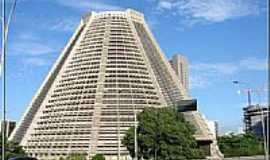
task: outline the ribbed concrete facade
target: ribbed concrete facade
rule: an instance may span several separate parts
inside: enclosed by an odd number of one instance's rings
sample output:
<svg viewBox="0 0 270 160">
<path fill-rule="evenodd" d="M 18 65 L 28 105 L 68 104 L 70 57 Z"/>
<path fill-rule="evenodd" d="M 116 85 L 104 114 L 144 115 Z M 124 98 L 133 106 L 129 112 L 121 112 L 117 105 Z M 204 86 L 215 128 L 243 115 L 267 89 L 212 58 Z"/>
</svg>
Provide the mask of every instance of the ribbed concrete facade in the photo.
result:
<svg viewBox="0 0 270 160">
<path fill-rule="evenodd" d="M 56 159 L 62 156 L 66 156 L 72 153 L 85 153 L 90 157 L 95 154 L 100 153 L 106 155 L 106 159 L 116 159 L 119 153 L 122 159 L 129 159 L 128 152 L 125 147 L 121 144 L 121 140 L 128 128 L 134 125 L 134 114 L 140 112 L 144 108 L 149 106 L 158 107 L 175 104 L 178 100 L 189 99 L 185 91 L 151 33 L 146 23 L 142 14 L 132 10 L 128 10 L 123 12 L 117 11 L 96 13 L 92 12 L 84 17 L 66 47 L 63 51 L 31 102 L 11 138 L 22 145 L 30 156 L 38 157 L 40 159 Z"/>
</svg>

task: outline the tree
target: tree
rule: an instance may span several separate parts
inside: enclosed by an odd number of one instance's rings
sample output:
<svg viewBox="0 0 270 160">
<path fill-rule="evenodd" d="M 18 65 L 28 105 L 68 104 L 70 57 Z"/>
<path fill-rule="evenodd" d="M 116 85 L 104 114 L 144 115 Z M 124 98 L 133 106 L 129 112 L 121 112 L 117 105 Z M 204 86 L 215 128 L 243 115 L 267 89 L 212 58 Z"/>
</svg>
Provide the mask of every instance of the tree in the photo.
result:
<svg viewBox="0 0 270 160">
<path fill-rule="evenodd" d="M 12 141 L 7 141 L 6 139 L 5 152 L 5 160 L 15 157 L 19 157 L 26 156 L 26 154 L 22 147 L 17 143 Z M 1 145 L 1 150 L 0 152 L 2 152 L 2 137 L 0 141 Z"/>
<path fill-rule="evenodd" d="M 105 159 L 104 155 L 100 154 L 96 154 L 93 158 L 92 156 L 92 160 L 105 160 Z"/>
<path fill-rule="evenodd" d="M 193 135 L 195 132 L 195 128 L 184 119 L 183 115 L 175 110 L 174 108 L 170 107 L 157 108 L 147 107 L 138 116 L 137 138 L 138 148 L 138 158 L 161 160 L 180 160 L 198 158 L 202 158 L 203 156 L 202 152 L 198 148 L 196 141 Z M 129 151 L 131 156 L 134 157 L 134 127 L 131 127 L 127 132 L 122 142 L 126 146 Z"/>
<path fill-rule="evenodd" d="M 67 158 L 66 156 L 65 160 L 86 160 L 87 158 L 86 159 L 86 154 L 80 153 L 74 153 L 70 154 Z"/>
<path fill-rule="evenodd" d="M 65 158 L 61 157 L 60 156 L 59 160 L 65 160 Z"/>
<path fill-rule="evenodd" d="M 226 135 L 224 136 L 218 137 L 218 144 L 221 151 L 224 155 L 226 157 L 246 156 L 256 155 L 260 155 L 264 154 L 263 144 L 253 133 L 239 134 L 238 135 L 231 133 L 230 135 Z"/>
</svg>

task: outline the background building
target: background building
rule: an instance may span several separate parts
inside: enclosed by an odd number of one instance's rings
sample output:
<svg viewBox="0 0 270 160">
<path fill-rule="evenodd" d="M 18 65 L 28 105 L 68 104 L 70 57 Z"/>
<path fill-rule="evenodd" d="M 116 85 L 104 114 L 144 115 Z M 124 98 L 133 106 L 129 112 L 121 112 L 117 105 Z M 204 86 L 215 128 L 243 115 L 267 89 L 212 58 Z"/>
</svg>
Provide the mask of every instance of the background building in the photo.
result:
<svg viewBox="0 0 270 160">
<path fill-rule="evenodd" d="M 213 135 L 217 138 L 218 136 L 218 122 L 214 120 L 207 120 L 207 123 L 210 130 Z"/>
<path fill-rule="evenodd" d="M 147 25 L 142 14 L 136 11 L 129 9 L 125 11 L 100 12 L 100 13 L 93 12 L 83 17 L 79 26 L 49 73 L 41 87 L 33 98 L 31 102 L 13 134 L 10 139 L 19 142 L 30 156 L 36 157 L 39 159 L 57 159 L 62 156 L 66 156 L 72 153 L 85 153 L 90 157 L 98 153 L 105 155 L 107 160 L 122 159 L 126 159 L 130 158 L 126 147 L 121 144 L 121 140 L 126 132 L 130 127 L 135 125 L 135 115 L 146 107 L 162 107 L 170 105 L 177 105 L 179 101 L 192 99 L 186 92 L 165 56 L 162 52 Z M 195 135 L 194 135 L 199 144 L 204 147 L 211 156 L 219 156 L 219 151 L 215 141 L 215 137 L 211 134 L 205 121 L 197 110 L 192 110 L 184 113 L 186 119 L 197 128 Z"/>
<path fill-rule="evenodd" d="M 16 122 L 14 121 L 7 120 L 5 123 L 5 127 L 6 135 L 5 133 L 6 137 L 9 137 L 14 129 L 15 129 L 16 125 Z M 1 129 L 0 127 L 0 132 L 2 132 L 2 128 L 3 122 L 2 120 Z"/>
<path fill-rule="evenodd" d="M 170 63 L 172 67 L 176 73 L 181 83 L 186 90 L 187 92 L 189 89 L 189 75 L 188 66 L 188 62 L 187 58 L 182 55 L 178 54 L 174 54 L 171 60 L 170 59 Z"/>
<path fill-rule="evenodd" d="M 248 106 L 243 109 L 244 113 L 244 131 L 247 132 L 252 132 L 258 136 L 261 137 L 263 137 L 263 130 L 265 134 L 266 132 L 267 134 L 267 120 L 268 108 L 264 106 L 256 105 L 252 105 Z"/>
</svg>

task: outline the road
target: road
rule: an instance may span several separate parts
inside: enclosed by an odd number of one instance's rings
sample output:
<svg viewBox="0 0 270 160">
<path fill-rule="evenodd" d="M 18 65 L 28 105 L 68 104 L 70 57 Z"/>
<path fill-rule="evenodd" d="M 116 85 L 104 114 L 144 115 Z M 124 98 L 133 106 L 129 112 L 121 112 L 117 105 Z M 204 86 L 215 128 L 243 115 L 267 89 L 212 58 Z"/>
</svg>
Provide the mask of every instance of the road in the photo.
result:
<svg viewBox="0 0 270 160">
<path fill-rule="evenodd" d="M 265 160 L 264 156 L 253 156 L 251 157 L 238 157 L 228 158 L 224 158 L 224 160 Z"/>
</svg>

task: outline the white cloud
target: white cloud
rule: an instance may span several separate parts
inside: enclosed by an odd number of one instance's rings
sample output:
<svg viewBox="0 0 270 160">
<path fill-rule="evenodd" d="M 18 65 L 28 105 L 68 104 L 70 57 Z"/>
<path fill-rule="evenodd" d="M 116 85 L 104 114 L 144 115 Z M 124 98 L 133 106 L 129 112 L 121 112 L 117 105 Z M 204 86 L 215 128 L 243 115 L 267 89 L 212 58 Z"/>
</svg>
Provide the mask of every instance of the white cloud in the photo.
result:
<svg viewBox="0 0 270 160">
<path fill-rule="evenodd" d="M 23 33 L 19 35 L 18 34 L 18 39 L 25 41 L 34 41 L 38 39 L 39 38 L 35 36 L 35 35 L 27 33 Z"/>
<path fill-rule="evenodd" d="M 157 8 L 158 10 L 162 9 L 164 11 L 168 11 L 173 14 L 180 15 L 184 17 L 184 22 L 191 25 L 202 22 L 203 23 L 208 23 L 221 22 L 227 20 L 250 15 L 257 15 L 260 11 L 259 7 L 258 0 L 160 0 L 157 4 Z"/>
<path fill-rule="evenodd" d="M 236 72 L 237 70 L 238 72 L 238 66 L 235 65 L 231 63 L 198 63 L 194 65 L 191 65 L 190 68 L 197 71 L 207 71 L 213 73 L 228 74 L 232 74 Z"/>
<path fill-rule="evenodd" d="M 267 60 L 265 59 L 260 59 L 253 57 L 247 57 L 249 58 L 242 59 L 236 62 L 228 62 L 212 63 L 208 63 L 204 62 L 194 63 L 190 65 L 190 88 L 203 88 L 208 86 L 214 83 L 228 81 L 236 74 L 240 72 L 251 71 L 266 71 L 267 69 Z"/>
<path fill-rule="evenodd" d="M 20 41 L 22 42 L 17 42 L 11 46 L 11 53 L 13 54 L 20 55 L 24 54 L 25 55 L 33 55 L 31 56 L 37 55 L 41 55 L 51 53 L 56 51 L 56 49 L 49 46 L 45 44 L 37 42 L 32 41 L 26 42 L 28 41 Z"/>
<path fill-rule="evenodd" d="M 210 81 L 206 78 L 200 75 L 193 76 L 195 75 L 191 74 L 190 73 L 189 82 L 189 86 L 191 89 L 196 88 L 204 88 L 202 87 L 208 86 L 210 85 Z"/>
<path fill-rule="evenodd" d="M 64 6 L 76 9 L 89 11 L 93 10 L 97 11 L 114 10 L 122 10 L 122 8 L 118 6 L 108 4 L 98 1 L 81 0 L 57 0 L 58 3 Z"/>
<path fill-rule="evenodd" d="M 57 46 L 54 44 L 50 44 L 47 42 L 45 42 L 41 41 L 41 39 L 35 35 L 31 33 L 24 33 L 22 34 L 17 36 L 18 38 L 13 42 L 11 42 L 9 47 L 10 49 L 10 53 L 13 55 L 18 55 L 23 56 L 21 55 L 28 56 L 37 56 L 54 53 L 55 52 L 59 50 L 59 47 L 55 47 Z"/>
<path fill-rule="evenodd" d="M 61 31 L 66 32 L 74 31 L 77 25 L 79 24 L 78 21 L 71 18 L 67 18 L 67 19 L 60 20 L 53 25 L 52 24 L 51 30 L 57 31 Z"/>
<path fill-rule="evenodd" d="M 173 7 L 173 3 L 168 1 L 160 1 L 158 5 L 159 8 L 162 9 L 171 9 Z"/>
<path fill-rule="evenodd" d="M 147 19 L 147 23 L 149 27 L 150 27 L 153 32 L 154 30 L 159 23 L 160 23 L 158 19 L 159 18 L 154 17 L 150 17 L 148 18 Z"/>
<path fill-rule="evenodd" d="M 228 123 L 223 124 L 225 123 L 223 122 L 219 123 L 219 134 L 221 135 L 225 135 L 231 133 L 238 133 L 242 131 L 242 123 L 241 123 L 238 121 L 234 122 L 236 121 L 231 122 L 231 121 Z"/>
<path fill-rule="evenodd" d="M 268 64 L 266 60 L 262 59 L 258 59 L 253 57 L 249 57 L 251 58 L 244 59 L 239 62 L 239 65 L 243 68 L 245 68 L 251 70 L 266 70 L 268 68 L 267 64 Z"/>
<path fill-rule="evenodd" d="M 42 41 L 39 37 L 34 34 L 30 33 L 25 33 L 18 35 L 16 40 L 9 45 L 9 52 L 11 56 L 16 57 L 19 61 L 17 62 L 21 65 L 21 69 L 26 68 L 29 70 L 28 68 L 31 67 L 43 67 L 49 65 L 50 63 L 47 58 L 51 58 L 53 57 L 55 52 L 59 51 L 59 47 L 55 46 L 58 44 L 54 44 L 47 42 Z"/>
<path fill-rule="evenodd" d="M 49 64 L 47 60 L 44 58 L 34 57 L 30 57 L 25 59 L 24 59 L 23 63 L 27 65 L 35 66 L 38 67 L 47 66 Z"/>
</svg>

